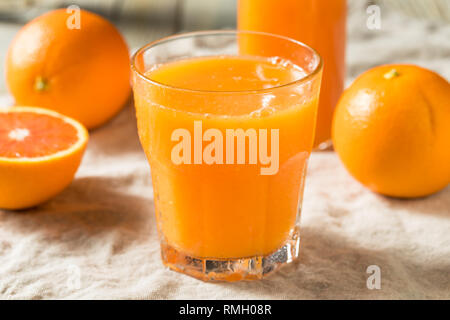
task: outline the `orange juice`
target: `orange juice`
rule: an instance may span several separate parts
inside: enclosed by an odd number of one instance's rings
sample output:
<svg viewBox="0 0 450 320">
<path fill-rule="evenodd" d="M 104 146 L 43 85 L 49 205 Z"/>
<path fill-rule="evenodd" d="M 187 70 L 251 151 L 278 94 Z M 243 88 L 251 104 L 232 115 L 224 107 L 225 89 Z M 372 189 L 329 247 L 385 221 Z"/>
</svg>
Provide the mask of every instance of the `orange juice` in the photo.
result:
<svg viewBox="0 0 450 320">
<path fill-rule="evenodd" d="M 312 148 L 320 82 L 320 62 L 316 60 L 314 70 L 307 70 L 279 57 L 267 57 L 232 55 L 214 55 L 177 59 L 164 63 L 148 65 L 140 61 L 138 52 L 136 59 L 143 69 L 134 75 L 134 95 L 140 140 L 151 167 L 157 221 L 162 243 L 162 252 L 164 263 L 174 269 L 205 279 L 223 279 L 216 268 L 206 276 L 205 265 L 217 266 L 218 261 L 240 261 L 240 267 L 227 267 L 226 276 L 238 274 L 245 278 L 252 278 L 240 271 L 243 259 L 266 256 L 278 251 L 292 236 L 298 241 L 295 229 L 304 183 L 307 161 Z M 187 271 L 187 267 L 200 268 L 201 274 Z M 181 254 L 190 258 L 180 261 Z M 260 269 L 258 277 L 264 275 Z M 247 268 L 255 268 L 250 264 Z"/>
<path fill-rule="evenodd" d="M 320 0 L 239 0 L 238 9 L 238 29 L 243 30 L 252 30 L 280 34 L 303 42 L 317 50 L 324 60 L 324 70 L 315 138 L 315 146 L 318 147 L 322 143 L 329 142 L 331 137 L 331 121 L 333 112 L 339 98 L 343 91 L 345 70 L 346 22 L 346 0 L 334 0 L 330 1 Z M 263 52 L 264 42 L 254 43 L 257 50 Z M 271 47 L 270 42 L 266 42 L 266 46 Z"/>
</svg>

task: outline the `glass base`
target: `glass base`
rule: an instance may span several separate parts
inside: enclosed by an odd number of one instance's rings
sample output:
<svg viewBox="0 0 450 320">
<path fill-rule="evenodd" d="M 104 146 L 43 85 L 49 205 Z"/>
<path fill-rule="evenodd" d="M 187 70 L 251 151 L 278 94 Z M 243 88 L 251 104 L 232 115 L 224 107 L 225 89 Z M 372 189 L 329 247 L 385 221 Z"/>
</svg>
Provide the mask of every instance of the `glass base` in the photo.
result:
<svg viewBox="0 0 450 320">
<path fill-rule="evenodd" d="M 298 257 L 300 245 L 300 235 L 299 228 L 295 227 L 290 236 L 281 248 L 270 254 L 263 256 L 256 256 L 244 258 L 228 259 L 219 259 L 191 257 L 172 247 L 164 242 L 161 245 L 161 254 L 164 265 L 175 271 L 185 274 L 204 281 L 228 281 L 257 280 L 265 277 L 277 270 L 284 265 L 292 262 Z"/>
</svg>

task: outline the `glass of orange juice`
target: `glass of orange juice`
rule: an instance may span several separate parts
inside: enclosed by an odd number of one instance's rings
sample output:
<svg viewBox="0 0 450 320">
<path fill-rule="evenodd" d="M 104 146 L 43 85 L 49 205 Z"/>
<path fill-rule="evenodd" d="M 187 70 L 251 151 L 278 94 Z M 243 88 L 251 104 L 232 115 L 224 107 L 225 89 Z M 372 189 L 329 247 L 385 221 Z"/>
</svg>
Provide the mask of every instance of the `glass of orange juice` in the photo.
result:
<svg viewBox="0 0 450 320">
<path fill-rule="evenodd" d="M 319 105 L 315 138 L 315 148 L 325 149 L 331 146 L 331 125 L 334 109 L 344 88 L 345 66 L 346 24 L 347 0 L 238 0 L 238 29 L 243 30 L 249 30 L 274 33 L 295 39 L 315 48 L 324 60 L 324 66 L 322 86 Z M 252 44 L 261 48 L 264 44 L 270 47 L 270 40 L 267 44 L 263 43 Z"/>
<path fill-rule="evenodd" d="M 230 281 L 259 279 L 298 257 L 300 237 L 298 225 L 307 163 L 313 144 L 322 67 L 322 59 L 313 49 L 297 41 L 280 36 L 256 32 L 208 31 L 172 36 L 149 44 L 137 51 L 132 60 L 134 96 L 140 141 L 149 161 L 154 192 L 154 202 L 163 263 L 171 269 L 205 280 L 221 280 Z M 284 49 L 253 52 L 247 48 L 250 43 L 263 40 L 270 41 L 275 47 Z"/>
</svg>

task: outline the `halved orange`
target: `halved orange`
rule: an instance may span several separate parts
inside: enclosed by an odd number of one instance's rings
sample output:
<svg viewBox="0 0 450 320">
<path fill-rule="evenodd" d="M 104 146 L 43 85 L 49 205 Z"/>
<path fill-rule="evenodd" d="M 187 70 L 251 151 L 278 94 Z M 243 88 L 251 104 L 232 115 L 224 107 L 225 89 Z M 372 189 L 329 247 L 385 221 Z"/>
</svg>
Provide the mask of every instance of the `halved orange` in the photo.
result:
<svg viewBox="0 0 450 320">
<path fill-rule="evenodd" d="M 85 127 L 77 121 L 50 110 L 33 107 L 11 107 L 7 108 L 0 108 L 0 208 L 9 209 L 22 209 L 35 206 L 48 200 L 60 192 L 70 184 L 81 162 L 88 140 L 88 133 Z"/>
</svg>

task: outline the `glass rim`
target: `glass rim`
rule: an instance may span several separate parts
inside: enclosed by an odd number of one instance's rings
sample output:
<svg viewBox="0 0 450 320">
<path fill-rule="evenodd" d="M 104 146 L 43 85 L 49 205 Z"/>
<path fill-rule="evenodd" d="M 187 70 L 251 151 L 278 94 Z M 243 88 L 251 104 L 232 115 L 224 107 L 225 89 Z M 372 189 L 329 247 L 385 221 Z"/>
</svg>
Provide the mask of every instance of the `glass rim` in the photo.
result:
<svg viewBox="0 0 450 320">
<path fill-rule="evenodd" d="M 321 72 L 323 68 L 323 60 L 320 54 L 313 48 L 304 43 L 288 37 L 271 33 L 255 31 L 237 30 L 208 30 L 206 31 L 200 31 L 188 32 L 167 36 L 150 42 L 138 49 L 131 57 L 131 70 L 135 73 L 143 80 L 159 87 L 191 93 L 237 94 L 251 94 L 266 93 L 275 90 L 307 82 Z M 245 90 L 236 90 L 228 91 L 210 90 L 192 89 L 175 86 L 159 82 L 151 79 L 138 69 L 136 65 L 136 58 L 148 50 L 161 44 L 181 39 L 192 38 L 199 36 L 237 35 L 239 34 L 251 34 L 267 36 L 285 40 L 300 46 L 309 50 L 318 58 L 318 62 L 313 71 L 307 73 L 304 77 L 279 85 L 268 88 Z"/>
</svg>

